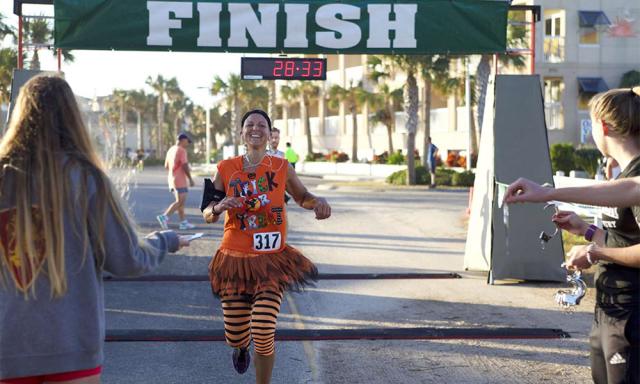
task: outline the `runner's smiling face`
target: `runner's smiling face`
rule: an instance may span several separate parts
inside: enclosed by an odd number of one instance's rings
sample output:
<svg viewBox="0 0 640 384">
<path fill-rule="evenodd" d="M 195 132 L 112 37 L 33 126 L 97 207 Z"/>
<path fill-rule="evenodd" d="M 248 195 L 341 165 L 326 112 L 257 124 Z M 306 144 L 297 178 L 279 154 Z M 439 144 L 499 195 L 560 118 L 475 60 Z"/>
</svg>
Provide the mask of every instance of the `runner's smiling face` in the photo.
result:
<svg viewBox="0 0 640 384">
<path fill-rule="evenodd" d="M 261 114 L 252 114 L 247 117 L 242 128 L 242 136 L 247 146 L 256 149 L 265 149 L 270 137 L 270 132 L 267 120 Z"/>
</svg>

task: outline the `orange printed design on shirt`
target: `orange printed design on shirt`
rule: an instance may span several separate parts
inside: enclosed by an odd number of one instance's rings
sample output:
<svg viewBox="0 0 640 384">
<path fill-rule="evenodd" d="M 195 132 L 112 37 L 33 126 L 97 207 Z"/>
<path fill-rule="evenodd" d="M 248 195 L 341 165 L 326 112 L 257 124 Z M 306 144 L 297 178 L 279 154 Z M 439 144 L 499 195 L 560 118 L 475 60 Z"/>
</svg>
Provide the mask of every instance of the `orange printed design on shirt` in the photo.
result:
<svg viewBox="0 0 640 384">
<path fill-rule="evenodd" d="M 31 217 L 33 224 L 36 229 L 32 234 L 35 238 L 35 247 L 38 254 L 35 259 L 35 263 L 29 263 L 27 258 L 23 259 L 17 251 L 19 247 L 17 236 L 16 224 L 17 218 L 16 213 L 16 209 L 12 209 L 0 211 L 0 255 L 2 262 L 14 279 L 17 288 L 21 291 L 25 291 L 30 288 L 32 284 L 37 271 L 42 268 L 45 258 L 45 243 L 43 231 L 42 211 L 37 207 L 32 207 L 31 212 Z"/>
<path fill-rule="evenodd" d="M 252 172 L 243 171 L 243 157 L 238 157 L 223 161 L 219 164 L 218 168 L 225 186 L 227 197 L 240 197 L 244 199 L 243 207 L 227 210 L 224 233 L 221 248 L 231 249 L 252 254 L 266 252 L 277 252 L 284 248 L 286 237 L 286 224 L 284 220 L 284 197 L 288 168 L 286 160 L 266 155 L 261 164 Z"/>
</svg>

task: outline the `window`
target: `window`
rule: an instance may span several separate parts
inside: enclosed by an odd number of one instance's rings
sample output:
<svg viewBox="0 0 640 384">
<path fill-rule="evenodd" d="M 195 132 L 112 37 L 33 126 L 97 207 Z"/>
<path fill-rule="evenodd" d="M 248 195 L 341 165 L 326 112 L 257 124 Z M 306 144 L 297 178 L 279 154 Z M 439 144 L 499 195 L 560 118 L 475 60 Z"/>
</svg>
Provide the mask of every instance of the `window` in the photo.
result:
<svg viewBox="0 0 640 384">
<path fill-rule="evenodd" d="M 565 33 L 564 28 L 565 12 L 562 10 L 546 10 L 544 14 L 544 46 L 543 44 L 545 62 L 553 63 L 564 62 L 564 39 Z"/>
<path fill-rule="evenodd" d="M 599 34 L 595 27 L 580 27 L 580 38 L 579 42 L 583 45 L 599 45 Z"/>
<path fill-rule="evenodd" d="M 562 78 L 545 78 L 544 83 L 544 93 L 545 113 L 545 117 L 548 129 L 562 129 L 564 126 L 562 99 L 564 88 L 564 83 Z"/>
<path fill-rule="evenodd" d="M 600 41 L 600 30 L 604 27 L 606 27 L 611 24 L 604 12 L 600 11 L 579 11 L 579 43 L 582 45 L 598 45 Z"/>
<path fill-rule="evenodd" d="M 578 77 L 577 79 L 579 88 L 578 107 L 579 110 L 588 110 L 588 104 L 591 99 L 594 95 L 598 93 L 607 91 L 609 88 L 605 81 L 600 77 Z"/>
</svg>

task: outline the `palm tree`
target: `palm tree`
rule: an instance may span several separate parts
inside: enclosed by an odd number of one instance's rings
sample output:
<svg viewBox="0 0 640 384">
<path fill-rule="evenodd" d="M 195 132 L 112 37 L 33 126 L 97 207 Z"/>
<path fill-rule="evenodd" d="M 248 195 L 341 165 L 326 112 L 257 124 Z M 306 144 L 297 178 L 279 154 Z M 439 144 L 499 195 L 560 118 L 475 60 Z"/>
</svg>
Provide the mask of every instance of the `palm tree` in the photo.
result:
<svg viewBox="0 0 640 384">
<path fill-rule="evenodd" d="M 348 88 L 344 88 L 338 85 L 333 85 L 329 90 L 329 103 L 332 108 L 337 108 L 340 102 L 345 103 L 348 110 L 350 111 L 352 119 L 352 151 L 351 158 L 354 163 L 358 161 L 357 153 L 358 143 L 358 132 L 357 115 L 358 109 L 368 103 L 369 104 L 373 103 L 374 95 L 364 90 L 361 82 L 356 85 L 352 83 Z"/>
<path fill-rule="evenodd" d="M 291 86 L 287 85 L 280 86 L 280 93 L 282 101 L 282 119 L 284 120 L 284 124 L 288 126 L 288 120 L 290 116 L 289 113 L 291 106 L 296 102 L 298 98 L 297 93 Z"/>
<path fill-rule="evenodd" d="M 232 137 L 234 145 L 234 151 L 236 155 L 238 154 L 239 136 L 239 126 L 238 117 L 242 109 L 250 109 L 257 108 L 266 109 L 269 102 L 269 92 L 267 88 L 258 84 L 254 81 L 246 80 L 242 80 L 238 74 L 230 74 L 226 81 L 217 75 L 211 87 L 211 95 L 222 95 L 228 109 L 231 113 L 231 121 L 233 129 L 232 133 Z"/>
<path fill-rule="evenodd" d="M 491 73 L 491 64 L 493 60 L 493 55 L 482 55 L 476 70 L 475 92 L 476 98 L 474 98 L 476 106 L 476 127 L 481 133 L 489 77 Z M 525 12 L 509 12 L 508 20 L 514 20 L 514 23 L 508 24 L 507 33 L 507 46 L 512 47 L 518 47 L 527 43 L 527 28 L 522 22 L 525 16 Z M 502 65 L 518 68 L 522 68 L 526 66 L 526 62 L 524 56 L 516 54 L 499 54 L 498 58 Z"/>
<path fill-rule="evenodd" d="M 101 117 L 102 123 L 106 124 L 106 128 L 104 135 L 107 142 L 105 144 L 109 150 L 108 155 L 108 159 L 116 159 L 122 157 L 124 147 L 123 142 L 124 127 L 126 123 L 126 91 L 117 89 L 114 89 L 111 95 L 107 96 L 104 101 L 105 107 L 105 111 Z"/>
<path fill-rule="evenodd" d="M 268 91 L 268 111 L 267 109 L 268 114 L 272 120 L 276 120 L 276 81 L 274 80 L 270 80 L 272 81 L 268 81 L 267 85 Z"/>
<path fill-rule="evenodd" d="M 164 150 L 164 130 L 165 108 L 165 102 L 168 90 L 177 87 L 177 80 L 173 78 L 166 81 L 162 75 L 157 75 L 155 79 L 148 77 L 145 84 L 149 85 L 155 92 L 157 97 L 156 100 L 157 105 L 156 112 L 156 119 L 157 123 L 156 130 L 156 157 L 159 157 Z"/>
<path fill-rule="evenodd" d="M 15 38 L 15 33 L 14 28 L 8 25 L 3 22 L 3 19 L 5 19 L 5 17 L 0 11 L 0 41 L 1 41 L 8 35 L 14 36 Z"/>
<path fill-rule="evenodd" d="M 423 105 L 425 122 L 424 130 L 423 151 L 423 165 L 427 166 L 427 160 L 426 154 L 428 150 L 428 140 L 430 136 L 431 95 L 433 88 L 443 90 L 443 86 L 450 80 L 449 73 L 450 58 L 442 55 L 416 55 L 411 57 L 412 61 L 417 63 L 417 70 L 422 78 L 425 97 Z M 373 57 L 369 58 L 370 78 L 377 82 L 382 79 L 389 77 L 391 72 L 390 63 L 379 57 Z"/>
<path fill-rule="evenodd" d="M 371 119 L 372 123 L 381 123 L 386 127 L 388 136 L 388 153 L 390 154 L 394 152 L 393 139 L 393 133 L 395 126 L 395 112 L 402 100 L 402 88 L 391 89 L 386 82 L 382 84 L 377 84 L 375 93 L 371 102 L 371 106 L 375 110 Z"/>
<path fill-rule="evenodd" d="M 9 102 L 10 96 L 10 89 L 12 78 L 12 71 L 16 66 L 18 54 L 16 49 L 11 48 L 0 48 L 0 104 L 4 104 Z"/>
<path fill-rule="evenodd" d="M 428 153 L 430 132 L 431 100 L 432 89 L 434 88 L 442 90 L 442 84 L 447 84 L 449 78 L 449 70 L 450 60 L 447 56 L 437 55 L 421 55 L 420 70 L 425 92 L 424 109 L 425 126 L 424 130 L 422 158 L 423 166 L 427 167 L 428 159 L 426 155 Z"/>
<path fill-rule="evenodd" d="M 124 151 L 125 147 L 126 130 L 127 118 L 127 101 L 128 91 L 119 89 L 114 89 L 111 96 L 111 107 L 119 112 L 118 125 L 119 125 L 116 136 L 116 156 L 120 157 L 126 155 Z"/>
<path fill-rule="evenodd" d="M 169 106 L 168 114 L 169 120 L 173 122 L 173 137 L 177 137 L 182 130 L 182 124 L 186 116 L 188 110 L 192 105 L 191 101 L 177 85 L 177 82 L 174 86 L 170 87 L 167 91 Z"/>
<path fill-rule="evenodd" d="M 238 121 L 238 117 L 241 105 L 240 104 L 242 89 L 241 79 L 239 75 L 231 73 L 226 81 L 218 76 L 215 77 L 211 87 L 211 94 L 215 96 L 219 94 L 223 96 L 230 114 L 231 125 L 232 127 L 231 137 L 234 147 L 234 154 L 238 155 L 239 136 Z"/>
<path fill-rule="evenodd" d="M 144 150 L 144 141 L 143 118 L 152 108 L 152 103 L 150 103 L 150 95 L 147 95 L 144 90 L 133 90 L 127 92 L 126 98 L 128 107 L 136 113 L 137 131 L 137 150 Z"/>
<path fill-rule="evenodd" d="M 319 96 L 320 92 L 320 87 L 313 82 L 309 81 L 298 81 L 292 86 L 283 86 L 285 94 L 287 92 L 287 97 L 291 97 L 293 99 L 297 98 L 300 106 L 300 117 L 307 141 L 307 154 L 313 154 L 313 146 L 310 125 L 309 108 L 311 101 Z"/>
<path fill-rule="evenodd" d="M 230 111 L 222 112 L 221 108 L 219 105 L 210 110 L 210 123 L 212 127 L 212 144 L 215 149 L 218 149 L 218 145 L 216 137 L 218 134 L 223 135 L 231 136 L 232 127 L 231 120 L 231 115 Z"/>
<path fill-rule="evenodd" d="M 48 19 L 42 18 L 35 18 L 31 19 L 27 18 L 24 24 L 25 37 L 32 44 L 37 44 L 33 47 L 34 51 L 30 67 L 32 69 L 40 70 L 39 50 L 49 45 L 52 45 L 51 41 L 53 35 L 53 31 L 49 23 Z M 76 59 L 71 52 L 66 50 L 61 50 L 64 62 L 72 62 Z M 53 55 L 55 56 L 58 52 L 53 49 Z"/>
<path fill-rule="evenodd" d="M 418 123 L 419 93 L 416 76 L 420 72 L 422 63 L 424 59 L 422 56 L 410 55 L 395 55 L 388 56 L 380 62 L 384 67 L 383 72 L 391 74 L 394 68 L 403 71 L 406 75 L 406 82 L 403 88 L 404 104 L 404 109 L 406 116 L 407 142 L 407 169 L 408 173 L 407 182 L 410 185 L 415 185 L 416 180 L 415 173 L 415 139 Z"/>
</svg>

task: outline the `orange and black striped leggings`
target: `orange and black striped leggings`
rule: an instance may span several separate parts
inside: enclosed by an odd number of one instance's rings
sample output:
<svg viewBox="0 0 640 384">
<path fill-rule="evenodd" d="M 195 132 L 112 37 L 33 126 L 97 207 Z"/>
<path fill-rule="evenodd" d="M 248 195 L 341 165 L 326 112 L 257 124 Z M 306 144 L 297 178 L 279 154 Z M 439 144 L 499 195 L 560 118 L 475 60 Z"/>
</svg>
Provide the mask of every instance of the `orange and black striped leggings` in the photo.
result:
<svg viewBox="0 0 640 384">
<path fill-rule="evenodd" d="M 246 295 L 240 296 L 222 296 L 222 304 L 226 342 L 230 346 L 236 348 L 240 347 L 247 348 L 253 338 L 255 353 L 265 356 L 273 355 L 275 349 L 275 335 L 277 318 L 282 300 L 282 293 L 270 291 L 264 291 L 251 296 Z"/>
</svg>

